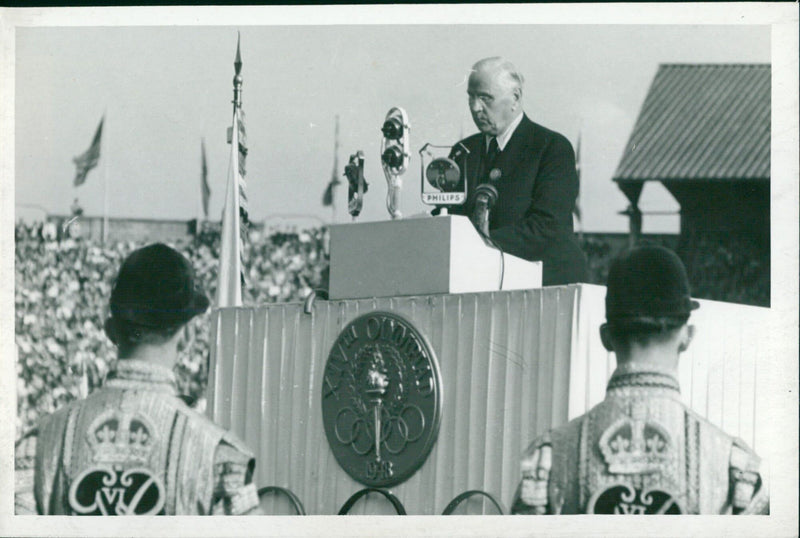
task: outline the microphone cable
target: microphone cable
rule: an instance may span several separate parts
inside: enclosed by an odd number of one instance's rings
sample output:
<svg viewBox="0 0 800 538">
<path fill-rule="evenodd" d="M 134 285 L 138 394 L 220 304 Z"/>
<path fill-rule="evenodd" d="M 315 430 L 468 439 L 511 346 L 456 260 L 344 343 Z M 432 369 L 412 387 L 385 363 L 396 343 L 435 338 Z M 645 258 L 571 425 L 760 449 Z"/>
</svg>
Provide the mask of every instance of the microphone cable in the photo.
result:
<svg viewBox="0 0 800 538">
<path fill-rule="evenodd" d="M 502 290 L 504 279 L 505 263 L 504 256 L 504 252 L 490 236 L 488 228 L 489 228 L 488 222 L 490 209 L 487 204 L 486 214 L 487 212 L 486 234 L 476 226 L 476 228 L 481 236 L 492 246 L 500 252 L 500 267 L 499 290 Z M 489 173 L 489 181 L 488 183 L 494 193 L 494 199 L 490 205 L 493 207 L 497 200 L 498 194 L 494 185 L 498 182 L 503 172 L 496 168 Z"/>
<path fill-rule="evenodd" d="M 490 236 L 489 234 L 485 234 L 480 230 L 478 228 L 479 235 L 493 247 L 499 251 L 500 255 L 500 271 L 499 286 L 498 288 L 501 292 L 503 287 L 505 266 L 504 259 L 504 252 Z"/>
</svg>

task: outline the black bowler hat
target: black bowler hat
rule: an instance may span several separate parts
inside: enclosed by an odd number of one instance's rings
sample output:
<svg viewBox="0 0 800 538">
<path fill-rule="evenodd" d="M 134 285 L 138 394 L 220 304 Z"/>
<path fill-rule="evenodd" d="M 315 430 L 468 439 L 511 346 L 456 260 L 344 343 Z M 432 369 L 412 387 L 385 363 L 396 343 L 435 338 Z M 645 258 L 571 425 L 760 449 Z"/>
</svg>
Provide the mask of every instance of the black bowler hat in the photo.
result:
<svg viewBox="0 0 800 538">
<path fill-rule="evenodd" d="M 606 300 L 606 317 L 609 322 L 622 322 L 665 317 L 688 319 L 691 311 L 699 307 L 699 303 L 690 298 L 690 287 L 685 267 L 677 255 L 670 250 L 659 246 L 638 246 L 625 252 L 612 263 L 608 276 Z"/>
<path fill-rule="evenodd" d="M 168 328 L 180 326 L 207 309 L 209 301 L 196 280 L 193 268 L 190 263 L 183 255 L 164 244 L 158 243 L 144 247 L 133 252 L 126 258 L 120 269 L 111 294 L 110 305 L 112 316 L 141 326 L 153 328 Z"/>
</svg>

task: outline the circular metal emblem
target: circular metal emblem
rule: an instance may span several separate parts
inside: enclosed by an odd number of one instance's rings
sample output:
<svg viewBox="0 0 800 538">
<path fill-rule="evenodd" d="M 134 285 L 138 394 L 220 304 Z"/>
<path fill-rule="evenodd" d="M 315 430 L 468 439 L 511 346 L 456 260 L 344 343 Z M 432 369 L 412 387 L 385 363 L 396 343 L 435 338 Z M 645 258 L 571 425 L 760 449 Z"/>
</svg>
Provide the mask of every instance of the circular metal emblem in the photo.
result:
<svg viewBox="0 0 800 538">
<path fill-rule="evenodd" d="M 357 318 L 346 326 L 332 346 L 324 372 L 322 391 L 323 424 L 328 442 L 340 466 L 354 479 L 368 486 L 389 487 L 405 481 L 424 463 L 438 435 L 441 403 L 441 380 L 435 355 L 424 337 L 406 320 L 396 314 L 385 312 L 373 312 Z"/>
</svg>

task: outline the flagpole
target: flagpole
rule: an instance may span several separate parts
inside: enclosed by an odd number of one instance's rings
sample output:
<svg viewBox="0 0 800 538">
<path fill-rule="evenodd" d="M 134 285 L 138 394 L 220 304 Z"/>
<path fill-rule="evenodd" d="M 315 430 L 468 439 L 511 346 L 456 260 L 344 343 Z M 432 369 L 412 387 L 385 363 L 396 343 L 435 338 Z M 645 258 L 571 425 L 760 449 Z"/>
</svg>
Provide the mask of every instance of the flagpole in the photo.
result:
<svg viewBox="0 0 800 538">
<path fill-rule="evenodd" d="M 203 169 L 202 171 L 203 164 L 202 160 L 204 157 L 204 139 L 201 138 L 201 184 L 200 195 L 196 202 L 198 202 L 196 207 L 197 211 L 197 215 L 195 229 L 195 237 L 196 239 L 199 235 L 201 227 L 201 218 L 203 218 L 203 186 L 202 181 Z"/>
<path fill-rule="evenodd" d="M 238 109 L 235 105 L 233 116 L 233 127 L 231 131 L 231 157 L 229 165 L 225 207 L 224 206 L 221 233 L 220 260 L 217 307 L 231 306 L 241 306 L 241 287 L 240 283 L 241 263 L 239 250 L 240 236 L 239 207 L 238 164 Z"/>
<path fill-rule="evenodd" d="M 222 218 L 217 298 L 217 307 L 242 306 L 242 288 L 241 281 L 242 277 L 240 211 L 240 180 L 239 157 L 240 114 L 242 78 L 240 74 L 242 64 L 240 53 L 239 41 L 237 38 L 237 52 L 234 64 L 235 71 L 234 84 L 233 114 L 229 140 L 231 147 L 226 195 Z"/>
<path fill-rule="evenodd" d="M 339 141 L 339 117 L 338 113 L 335 117 L 335 138 L 334 161 L 334 168 L 332 180 L 338 173 L 338 163 Z M 334 188 L 331 193 L 332 224 L 336 223 L 337 214 L 336 207 L 336 199 L 335 195 L 336 189 Z"/>
<path fill-rule="evenodd" d="M 104 197 L 103 206 L 103 224 L 102 243 L 105 247 L 108 237 L 108 185 L 108 163 L 110 159 L 108 153 L 108 147 L 101 137 L 100 143 L 101 149 L 100 156 L 105 155 L 105 161 L 103 164 L 103 175 L 104 179 L 103 181 L 104 186 L 103 188 L 104 192 L 103 199 Z M 104 121 L 106 114 L 104 110 L 103 123 L 105 127 Z M 106 153 L 103 153 L 103 146 L 107 146 L 105 148 Z M 106 139 L 108 138 L 106 129 Z"/>
<path fill-rule="evenodd" d="M 575 154 L 576 162 L 576 173 L 578 184 L 578 190 L 575 205 L 575 216 L 577 217 L 578 229 L 578 238 L 581 243 L 583 242 L 583 217 L 581 200 L 582 186 L 581 177 L 583 174 L 583 164 L 581 161 L 581 149 L 583 120 L 581 120 L 578 134 Z"/>
</svg>

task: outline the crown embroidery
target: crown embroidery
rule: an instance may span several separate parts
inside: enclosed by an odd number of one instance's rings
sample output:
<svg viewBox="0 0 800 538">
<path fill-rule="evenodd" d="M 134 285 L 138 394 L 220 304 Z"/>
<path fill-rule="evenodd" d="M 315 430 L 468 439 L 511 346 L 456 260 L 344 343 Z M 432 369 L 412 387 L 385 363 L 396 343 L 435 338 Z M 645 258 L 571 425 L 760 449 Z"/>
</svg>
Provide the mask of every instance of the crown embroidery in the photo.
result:
<svg viewBox="0 0 800 538">
<path fill-rule="evenodd" d="M 671 436 L 666 429 L 656 422 L 626 417 L 619 419 L 613 423 L 604 431 L 599 440 L 599 448 L 608 467 L 608 472 L 616 474 L 634 474 L 659 472 L 673 459 L 673 444 Z"/>
<path fill-rule="evenodd" d="M 102 413 L 92 421 L 87 432 L 87 439 L 92 455 L 93 461 L 100 463 L 112 463 L 143 464 L 147 463 L 153 450 L 156 446 L 157 438 L 156 430 L 149 419 L 140 413 L 128 413 L 115 409 L 109 409 Z"/>
</svg>

